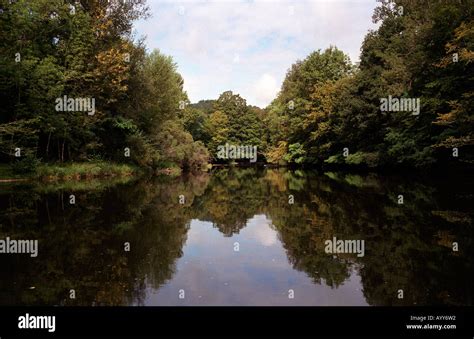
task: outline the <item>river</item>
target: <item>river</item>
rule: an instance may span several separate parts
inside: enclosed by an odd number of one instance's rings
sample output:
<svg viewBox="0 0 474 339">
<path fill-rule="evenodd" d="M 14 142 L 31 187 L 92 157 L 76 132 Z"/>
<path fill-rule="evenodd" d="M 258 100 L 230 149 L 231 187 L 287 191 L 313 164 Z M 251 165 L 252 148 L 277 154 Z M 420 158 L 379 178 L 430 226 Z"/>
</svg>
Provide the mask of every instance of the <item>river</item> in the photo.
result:
<svg viewBox="0 0 474 339">
<path fill-rule="evenodd" d="M 208 173 L 171 178 L 113 179 L 58 183 L 0 183 L 0 238 L 38 240 L 38 255 L 0 253 L 0 305 L 10 305 L 313 305 L 318 306 L 347 305 L 472 305 L 474 268 L 473 203 L 473 179 L 459 176 L 437 178 L 421 176 L 362 174 L 279 169 L 221 168 Z M 364 253 L 328 253 L 326 243 L 333 239 L 363 241 Z"/>
</svg>

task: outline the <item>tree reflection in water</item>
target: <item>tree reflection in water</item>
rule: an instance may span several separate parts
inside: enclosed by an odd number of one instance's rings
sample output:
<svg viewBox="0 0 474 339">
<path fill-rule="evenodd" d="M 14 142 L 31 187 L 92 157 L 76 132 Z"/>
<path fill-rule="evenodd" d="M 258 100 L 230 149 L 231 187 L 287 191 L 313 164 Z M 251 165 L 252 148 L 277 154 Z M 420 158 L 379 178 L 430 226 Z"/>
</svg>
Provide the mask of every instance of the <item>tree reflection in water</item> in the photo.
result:
<svg viewBox="0 0 474 339">
<path fill-rule="evenodd" d="M 439 304 L 472 305 L 473 239 L 472 183 L 463 178 L 452 178 L 436 184 L 421 178 L 333 173 L 246 168 L 242 169 L 220 169 L 213 172 L 176 178 L 144 178 L 132 181 L 123 180 L 106 182 L 96 181 L 61 184 L 5 184 L 0 187 L 0 238 L 39 239 L 39 255 L 36 259 L 25 255 L 0 254 L 0 305 L 128 305 L 145 304 L 149 293 L 170 284 L 177 273 L 177 264 L 183 257 L 192 220 L 208 221 L 222 235 L 215 239 L 216 258 L 221 257 L 219 243 L 227 238 L 245 240 L 244 230 L 255 216 L 264 215 L 277 237 L 277 241 L 286 254 L 291 269 L 307 274 L 313 285 L 322 285 L 337 290 L 354 274 L 360 276 L 363 297 L 368 305 L 434 305 Z M 324 252 L 324 241 L 331 238 L 365 240 L 365 256 L 360 258 L 350 254 L 329 255 Z M 256 260 L 267 248 L 253 248 Z M 69 194 L 76 196 L 76 205 L 69 205 Z M 404 300 L 396 297 L 398 289 L 404 289 Z M 459 242 L 459 252 L 452 251 L 453 242 Z M 70 289 L 75 289 L 76 299 L 69 299 Z M 124 242 L 130 242 L 131 251 L 124 251 Z M 234 293 L 239 293 L 239 281 L 234 282 Z M 404 198 L 404 205 L 397 204 L 400 193 Z M 185 195 L 185 204 L 179 204 L 180 194 Z M 294 204 L 288 204 L 289 195 L 294 195 Z M 257 267 L 247 267 L 254 272 Z"/>
</svg>

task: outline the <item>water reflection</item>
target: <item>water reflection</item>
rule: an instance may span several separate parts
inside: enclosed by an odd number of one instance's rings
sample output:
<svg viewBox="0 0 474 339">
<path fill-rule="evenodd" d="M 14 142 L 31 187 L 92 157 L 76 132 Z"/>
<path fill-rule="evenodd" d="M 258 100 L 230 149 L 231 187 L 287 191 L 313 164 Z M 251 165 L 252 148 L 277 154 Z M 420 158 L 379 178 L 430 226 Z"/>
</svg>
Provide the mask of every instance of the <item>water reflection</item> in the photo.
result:
<svg viewBox="0 0 474 339">
<path fill-rule="evenodd" d="M 25 255 L 0 254 L 0 305 L 335 305 L 434 305 L 439 304 L 472 305 L 473 280 L 473 240 L 472 181 L 459 177 L 429 181 L 421 178 L 385 177 L 366 175 L 248 168 L 244 169 L 223 169 L 207 174 L 170 179 L 142 179 L 134 181 L 70 183 L 66 184 L 1 184 L 0 189 L 0 238 L 39 239 L 39 256 L 35 259 Z M 353 254 L 326 255 L 323 242 L 335 236 L 339 239 L 365 239 L 365 256 L 360 258 Z M 69 205 L 70 193 L 76 196 L 76 205 Z M 453 242 L 459 242 L 459 252 L 452 251 Z M 398 289 L 404 290 L 404 299 L 397 299 Z M 75 289 L 76 299 L 69 299 L 70 289 Z M 179 204 L 179 195 L 185 195 L 185 204 Z M 130 252 L 124 250 L 124 243 L 130 243 Z M 404 201 L 403 205 L 398 204 L 401 193 Z M 291 194 L 295 204 L 288 203 Z"/>
</svg>

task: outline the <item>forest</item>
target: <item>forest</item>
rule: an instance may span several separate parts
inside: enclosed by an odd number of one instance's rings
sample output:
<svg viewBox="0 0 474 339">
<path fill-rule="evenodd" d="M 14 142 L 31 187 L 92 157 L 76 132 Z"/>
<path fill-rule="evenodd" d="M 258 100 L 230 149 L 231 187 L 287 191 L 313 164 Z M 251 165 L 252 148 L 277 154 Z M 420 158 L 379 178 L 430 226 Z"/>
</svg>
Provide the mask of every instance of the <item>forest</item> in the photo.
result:
<svg viewBox="0 0 474 339">
<path fill-rule="evenodd" d="M 378 28 L 367 33 L 361 47 L 360 62 L 354 63 L 336 46 L 315 50 L 305 58 L 290 64 L 277 97 L 265 108 L 248 105 L 245 99 L 230 90 L 223 92 L 219 97 L 191 103 L 182 86 L 186 80 L 178 73 L 176 61 L 158 50 L 148 51 L 143 39 L 132 34 L 133 22 L 150 14 L 145 1 L 66 0 L 1 0 L 0 8 L 0 164 L 14 173 L 50 173 L 48 168 L 80 164 L 84 170 L 107 170 L 107 164 L 114 164 L 127 170 L 137 168 L 158 172 L 163 170 L 192 171 L 207 168 L 207 163 L 230 163 L 217 157 L 217 147 L 228 144 L 257 146 L 259 163 L 310 167 L 337 166 L 364 168 L 425 168 L 473 165 L 474 126 L 472 111 L 474 96 L 473 81 L 474 71 L 474 7 L 470 1 L 379 0 L 372 17 Z M 66 105 L 67 98 L 74 98 L 76 105 Z M 407 103 L 419 103 L 416 110 Z M 58 100 L 63 98 L 64 105 L 57 106 Z"/>
</svg>

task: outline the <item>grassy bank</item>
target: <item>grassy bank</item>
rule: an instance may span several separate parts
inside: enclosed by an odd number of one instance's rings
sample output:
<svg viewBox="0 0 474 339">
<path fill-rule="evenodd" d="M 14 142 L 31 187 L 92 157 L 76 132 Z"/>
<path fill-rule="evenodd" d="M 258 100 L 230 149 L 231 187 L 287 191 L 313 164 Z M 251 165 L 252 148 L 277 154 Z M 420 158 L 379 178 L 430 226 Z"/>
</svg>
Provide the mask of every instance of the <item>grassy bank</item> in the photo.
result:
<svg viewBox="0 0 474 339">
<path fill-rule="evenodd" d="M 104 177 L 117 177 L 130 176 L 136 174 L 141 171 L 137 167 L 127 164 L 119 164 L 104 162 L 95 162 L 91 163 L 86 163 L 51 164 L 43 164 L 38 167 L 34 175 L 37 178 L 48 180 L 74 180 Z"/>
<path fill-rule="evenodd" d="M 127 164 L 120 164 L 104 162 L 88 162 L 84 163 L 49 164 L 41 164 L 33 171 L 29 173 L 18 173 L 9 164 L 4 164 L 0 165 L 0 181 L 14 181 L 38 179 L 47 181 L 64 180 L 76 180 L 98 178 L 131 176 L 142 172 L 142 170 L 135 166 Z"/>
<path fill-rule="evenodd" d="M 24 175 L 22 175 L 15 172 L 12 167 L 8 164 L 0 164 L 0 182 L 3 181 L 13 181 L 29 179 Z"/>
</svg>

